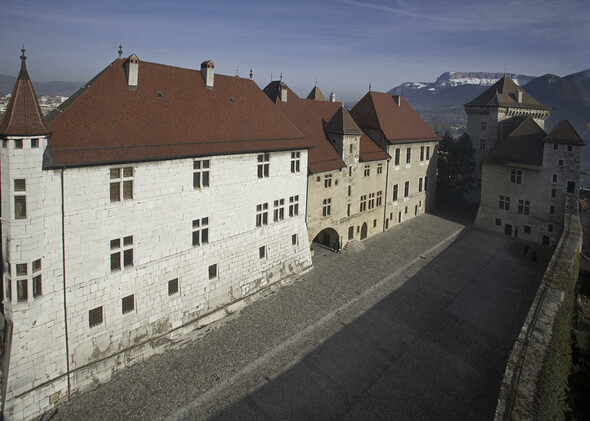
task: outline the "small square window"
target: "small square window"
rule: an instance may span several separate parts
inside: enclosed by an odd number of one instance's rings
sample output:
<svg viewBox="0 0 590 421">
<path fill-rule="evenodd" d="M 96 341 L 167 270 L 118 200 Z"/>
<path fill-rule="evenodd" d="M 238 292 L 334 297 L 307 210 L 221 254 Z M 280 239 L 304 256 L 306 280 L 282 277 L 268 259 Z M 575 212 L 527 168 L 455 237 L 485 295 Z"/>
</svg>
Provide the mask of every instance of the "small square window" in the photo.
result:
<svg viewBox="0 0 590 421">
<path fill-rule="evenodd" d="M 567 151 L 570 152 L 574 149 L 573 148 L 572 145 L 567 145 Z"/>
<path fill-rule="evenodd" d="M 217 276 L 217 264 L 212 264 L 214 265 L 210 265 L 208 270 L 209 274 L 209 279 L 215 279 Z"/>
<path fill-rule="evenodd" d="M 110 248 L 112 249 L 119 248 L 120 246 L 120 239 L 115 239 L 110 241 Z"/>
<path fill-rule="evenodd" d="M 39 259 L 32 262 L 32 271 L 33 273 L 37 271 L 41 270 L 41 259 Z"/>
<path fill-rule="evenodd" d="M 21 264 L 16 264 L 16 272 L 17 276 L 20 276 L 27 275 L 27 264 L 25 263 Z"/>
<path fill-rule="evenodd" d="M 132 245 L 133 243 L 133 236 L 128 236 L 123 238 L 123 242 L 124 246 Z"/>
<path fill-rule="evenodd" d="M 558 162 L 558 166 L 562 166 L 564 165 L 564 161 L 561 159 L 559 159 Z"/>
<path fill-rule="evenodd" d="M 18 149 L 22 149 L 23 147 L 23 141 L 19 139 L 20 140 L 15 140 L 15 148 Z"/>
<path fill-rule="evenodd" d="M 176 278 L 174 279 L 169 281 L 168 284 L 168 296 L 173 295 L 179 292 L 179 285 L 178 278 Z"/>
<path fill-rule="evenodd" d="M 558 150 L 558 144 L 553 144 L 553 148 L 554 150 Z"/>
<path fill-rule="evenodd" d="M 266 248 L 265 246 L 261 246 L 259 249 L 259 258 L 261 259 L 265 259 L 266 255 Z"/>
<path fill-rule="evenodd" d="M 501 226 L 501 220 L 500 218 L 496 218 L 495 221 L 495 225 L 497 226 Z"/>
<path fill-rule="evenodd" d="M 15 179 L 14 182 L 14 191 L 26 191 L 26 183 L 25 179 Z"/>
<path fill-rule="evenodd" d="M 130 312 L 134 310 L 134 295 L 129 295 L 129 296 L 122 298 L 122 314 L 125 314 Z"/>
<path fill-rule="evenodd" d="M 89 311 L 89 327 L 91 328 L 95 326 L 101 325 L 103 322 L 103 310 L 102 306 L 96 308 Z"/>
<path fill-rule="evenodd" d="M 39 146 L 39 139 L 35 138 L 36 139 L 31 139 L 31 148 L 38 148 Z"/>
<path fill-rule="evenodd" d="M 524 228 L 524 233 L 527 234 L 531 234 L 531 226 L 525 225 Z"/>
</svg>

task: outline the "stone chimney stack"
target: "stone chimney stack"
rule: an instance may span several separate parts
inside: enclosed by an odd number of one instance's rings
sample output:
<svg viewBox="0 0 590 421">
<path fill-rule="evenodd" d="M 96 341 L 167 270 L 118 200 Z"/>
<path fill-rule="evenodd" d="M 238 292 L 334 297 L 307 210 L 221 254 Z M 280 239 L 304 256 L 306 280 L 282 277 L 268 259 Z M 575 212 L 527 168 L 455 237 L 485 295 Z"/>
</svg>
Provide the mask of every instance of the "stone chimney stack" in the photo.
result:
<svg viewBox="0 0 590 421">
<path fill-rule="evenodd" d="M 336 100 L 335 93 L 333 92 L 331 92 L 329 98 L 330 98 L 330 102 L 336 102 Z"/>
<path fill-rule="evenodd" d="M 523 91 L 519 89 L 518 89 L 516 93 L 516 97 L 517 101 L 519 104 L 522 103 L 523 97 Z"/>
<path fill-rule="evenodd" d="M 137 89 L 138 83 L 138 70 L 139 62 L 138 57 L 133 53 L 128 59 L 125 65 L 126 72 L 127 76 L 128 88 L 131 89 Z"/>
<path fill-rule="evenodd" d="M 201 72 L 205 83 L 207 88 L 209 89 L 213 89 L 214 85 L 214 63 L 210 60 L 208 60 L 201 63 Z"/>
<path fill-rule="evenodd" d="M 279 94 L 281 102 L 286 103 L 287 101 L 287 88 L 286 84 L 281 81 L 279 84 Z"/>
</svg>

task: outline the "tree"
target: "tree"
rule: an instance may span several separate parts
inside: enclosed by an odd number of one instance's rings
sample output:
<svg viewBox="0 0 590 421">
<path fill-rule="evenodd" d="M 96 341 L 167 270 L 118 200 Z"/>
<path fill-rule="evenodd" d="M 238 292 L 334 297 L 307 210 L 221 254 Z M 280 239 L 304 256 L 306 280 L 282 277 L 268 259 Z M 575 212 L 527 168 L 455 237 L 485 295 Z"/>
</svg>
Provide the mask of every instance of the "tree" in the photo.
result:
<svg viewBox="0 0 590 421">
<path fill-rule="evenodd" d="M 475 170 L 474 149 L 471 143 L 470 138 L 465 132 L 459 139 L 455 139 L 448 130 L 445 131 L 439 144 L 437 166 L 438 175 L 437 180 L 437 193 L 438 199 L 445 201 L 453 201 L 462 202 L 465 193 L 470 190 L 475 188 L 473 174 Z"/>
</svg>

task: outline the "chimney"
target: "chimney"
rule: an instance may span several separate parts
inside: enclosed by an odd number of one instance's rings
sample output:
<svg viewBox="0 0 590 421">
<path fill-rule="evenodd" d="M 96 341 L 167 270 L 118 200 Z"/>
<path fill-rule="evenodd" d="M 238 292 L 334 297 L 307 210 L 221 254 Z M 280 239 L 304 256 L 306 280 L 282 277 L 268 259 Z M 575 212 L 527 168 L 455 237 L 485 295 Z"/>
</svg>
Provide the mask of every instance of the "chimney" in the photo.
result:
<svg viewBox="0 0 590 421">
<path fill-rule="evenodd" d="M 279 93 L 281 102 L 286 103 L 287 101 L 287 87 L 285 83 L 281 82 L 279 84 Z"/>
<path fill-rule="evenodd" d="M 210 60 L 208 60 L 201 63 L 201 73 L 207 88 L 209 89 L 213 89 L 214 83 L 214 63 Z"/>
<path fill-rule="evenodd" d="M 398 107 L 401 107 L 401 95 L 395 95 L 393 96 L 396 103 Z"/>
<path fill-rule="evenodd" d="M 521 102 L 522 104 L 523 94 L 522 90 L 518 89 L 516 93 L 516 97 L 517 101 L 520 105 Z"/>
<path fill-rule="evenodd" d="M 125 65 L 126 72 L 127 76 L 128 88 L 131 89 L 137 89 L 138 83 L 138 65 L 139 61 L 136 55 L 132 54 L 128 59 Z"/>
<path fill-rule="evenodd" d="M 331 92 L 329 98 L 330 98 L 330 102 L 336 102 L 336 100 L 335 93 L 333 92 Z"/>
</svg>

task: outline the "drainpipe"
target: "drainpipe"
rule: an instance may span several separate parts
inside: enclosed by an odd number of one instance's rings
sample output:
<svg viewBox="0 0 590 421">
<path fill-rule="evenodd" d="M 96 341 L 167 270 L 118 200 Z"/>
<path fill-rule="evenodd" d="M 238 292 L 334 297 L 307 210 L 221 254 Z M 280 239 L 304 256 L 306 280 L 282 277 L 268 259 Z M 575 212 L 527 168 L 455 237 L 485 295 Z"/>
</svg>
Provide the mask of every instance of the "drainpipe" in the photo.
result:
<svg viewBox="0 0 590 421">
<path fill-rule="evenodd" d="M 67 309 L 66 280 L 65 236 L 65 222 L 64 199 L 64 174 L 65 168 L 62 168 L 61 173 L 61 202 L 62 236 L 62 267 L 63 287 L 64 309 L 64 321 L 65 337 L 66 359 L 67 380 L 68 394 L 68 402 L 71 398 L 71 389 L 70 374 L 69 355 L 68 330 Z"/>
<path fill-rule="evenodd" d="M 388 194 L 388 177 L 389 169 L 390 159 L 387 160 L 386 173 L 385 193 L 384 198 L 384 212 L 383 229 L 383 233 L 385 230 L 385 226 L 387 215 Z"/>
</svg>

